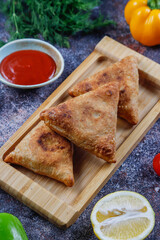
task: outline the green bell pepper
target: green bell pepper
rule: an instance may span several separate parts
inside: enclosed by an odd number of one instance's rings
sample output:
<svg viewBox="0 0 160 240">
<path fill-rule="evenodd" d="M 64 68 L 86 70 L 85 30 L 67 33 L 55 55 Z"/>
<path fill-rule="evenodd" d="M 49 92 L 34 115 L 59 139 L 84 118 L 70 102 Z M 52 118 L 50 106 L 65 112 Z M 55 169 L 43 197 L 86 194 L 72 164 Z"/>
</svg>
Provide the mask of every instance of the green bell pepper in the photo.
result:
<svg viewBox="0 0 160 240">
<path fill-rule="evenodd" d="M 28 240 L 27 236 L 23 227 L 21 223 L 18 218 L 12 215 L 13 214 L 4 213 L 0 213 L 0 240 Z"/>
</svg>

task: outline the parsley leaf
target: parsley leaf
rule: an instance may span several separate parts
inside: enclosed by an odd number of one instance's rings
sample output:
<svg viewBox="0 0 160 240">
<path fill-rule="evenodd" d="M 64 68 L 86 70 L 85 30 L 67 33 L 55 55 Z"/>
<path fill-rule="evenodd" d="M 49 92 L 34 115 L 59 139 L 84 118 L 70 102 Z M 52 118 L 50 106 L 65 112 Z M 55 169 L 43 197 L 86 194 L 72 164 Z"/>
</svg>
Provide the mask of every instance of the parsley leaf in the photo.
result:
<svg viewBox="0 0 160 240">
<path fill-rule="evenodd" d="M 8 30 L 10 34 L 10 40 L 28 37 L 38 38 L 41 35 L 46 41 L 50 41 L 52 44 L 56 43 L 61 46 L 65 47 L 69 47 L 69 37 L 75 34 L 80 31 L 89 32 L 102 27 L 106 26 L 110 24 L 115 24 L 115 22 L 111 20 L 105 19 L 99 12 L 99 16 L 93 20 L 91 17 L 93 9 L 100 4 L 100 0 L 8 0 L 4 1 L 0 1 L 0 6 L 1 12 L 6 14 L 8 20 L 6 24 Z"/>
</svg>

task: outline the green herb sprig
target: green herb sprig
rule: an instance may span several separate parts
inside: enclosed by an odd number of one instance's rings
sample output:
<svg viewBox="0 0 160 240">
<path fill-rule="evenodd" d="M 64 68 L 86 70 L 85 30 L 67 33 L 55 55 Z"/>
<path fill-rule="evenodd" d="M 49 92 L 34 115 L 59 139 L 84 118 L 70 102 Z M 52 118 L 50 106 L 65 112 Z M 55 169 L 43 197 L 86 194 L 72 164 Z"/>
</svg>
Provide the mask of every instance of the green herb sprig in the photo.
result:
<svg viewBox="0 0 160 240">
<path fill-rule="evenodd" d="M 98 28 L 106 26 L 110 24 L 115 24 L 115 22 L 111 20 L 105 19 L 101 14 L 94 20 L 91 18 L 92 10 L 100 4 L 100 0 L 8 0 L 6 1 L 1 1 L 0 6 L 1 12 L 5 13 L 8 19 L 6 24 L 8 30 L 10 34 L 10 40 L 12 40 L 27 37 L 32 37 L 36 38 L 40 35 L 45 39 L 43 40 L 49 41 L 52 43 L 56 43 L 61 46 L 69 47 L 69 36 L 74 35 L 79 31 L 88 32 Z"/>
<path fill-rule="evenodd" d="M 149 7 L 153 10 L 154 9 L 160 9 L 160 0 L 148 0 L 147 3 Z"/>
</svg>

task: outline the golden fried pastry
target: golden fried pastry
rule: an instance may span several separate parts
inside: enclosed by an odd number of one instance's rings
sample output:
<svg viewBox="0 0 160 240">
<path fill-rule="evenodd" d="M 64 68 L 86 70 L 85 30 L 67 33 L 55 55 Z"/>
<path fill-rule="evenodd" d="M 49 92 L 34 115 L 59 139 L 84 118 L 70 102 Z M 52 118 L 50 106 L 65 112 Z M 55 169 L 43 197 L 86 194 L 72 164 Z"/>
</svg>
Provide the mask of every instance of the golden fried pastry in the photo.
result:
<svg viewBox="0 0 160 240">
<path fill-rule="evenodd" d="M 126 120 L 130 123 L 133 124 L 137 124 L 138 122 L 138 101 L 139 85 L 138 66 L 136 57 L 132 56 L 128 56 L 103 70 L 80 82 L 75 85 L 69 90 L 69 94 L 73 97 L 78 96 L 85 93 L 95 89 L 107 83 L 107 82 L 118 81 L 120 82 L 120 93 L 118 109 L 118 115 Z"/>
<path fill-rule="evenodd" d="M 116 144 L 115 140 L 117 117 L 117 108 L 119 97 L 119 82 L 112 82 L 100 87 L 95 90 L 90 92 L 71 99 L 67 101 L 49 109 L 45 110 L 40 114 L 40 118 L 53 130 L 63 136 L 67 138 L 75 144 L 80 147 L 109 162 L 115 162 L 115 156 Z"/>
<path fill-rule="evenodd" d="M 65 185 L 70 187 L 74 185 L 73 166 L 72 158 L 73 152 L 73 147 L 71 143 L 66 139 L 56 133 L 46 126 L 43 121 L 39 123 L 29 134 L 25 136 L 20 143 L 16 146 L 15 150 L 8 155 L 4 160 L 6 162 L 20 165 L 31 170 L 32 171 L 39 174 L 44 175 L 57 180 L 64 183 Z"/>
</svg>

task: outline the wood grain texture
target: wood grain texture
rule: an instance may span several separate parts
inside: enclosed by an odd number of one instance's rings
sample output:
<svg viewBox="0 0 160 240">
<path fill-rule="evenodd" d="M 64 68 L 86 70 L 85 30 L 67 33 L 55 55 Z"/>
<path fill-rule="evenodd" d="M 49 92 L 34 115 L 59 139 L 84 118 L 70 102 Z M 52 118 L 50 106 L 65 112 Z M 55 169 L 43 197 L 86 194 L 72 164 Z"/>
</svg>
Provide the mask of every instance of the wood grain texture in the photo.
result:
<svg viewBox="0 0 160 240">
<path fill-rule="evenodd" d="M 121 60 L 123 58 L 129 55 L 133 55 L 137 57 L 139 64 L 139 68 L 140 76 L 144 78 L 145 78 L 146 81 L 159 89 L 160 89 L 159 67 L 159 64 L 136 52 L 135 51 L 128 48 L 122 44 L 118 43 L 114 40 L 108 37 L 104 37 L 96 46 L 95 49 L 100 53 L 115 61 Z"/>
<path fill-rule="evenodd" d="M 49 220 L 59 226 L 64 227 L 69 227 L 77 218 L 93 198 L 110 178 L 147 132 L 158 118 L 160 113 L 160 103 L 159 98 L 160 94 L 158 89 L 160 85 L 160 65 L 117 42 L 105 36 L 97 45 L 95 49 L 89 56 L 52 94 L 8 141 L 4 145 L 0 150 L 0 187 Z M 68 90 L 74 83 L 82 80 L 103 69 L 112 63 L 130 55 L 134 55 L 138 57 L 139 63 L 140 81 L 139 104 L 139 112 L 140 120 L 139 124 L 133 127 L 124 120 L 118 118 L 117 131 L 116 135 L 117 141 L 117 152 L 116 154 L 117 164 L 109 164 L 98 158 L 76 147 L 74 157 L 74 166 L 75 184 L 72 188 L 68 188 L 62 184 L 56 181 L 46 177 L 38 175 L 20 166 L 11 166 L 3 161 L 4 157 L 15 148 L 15 147 L 28 132 L 38 124 L 39 120 L 39 114 L 42 110 L 62 102 L 69 98 L 68 94 Z"/>
</svg>

